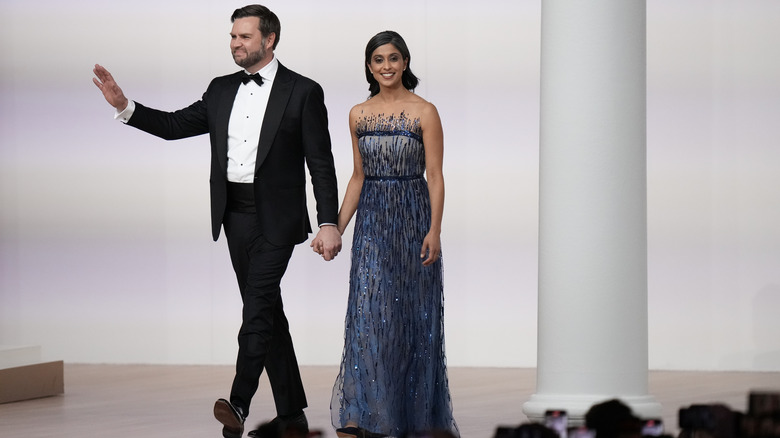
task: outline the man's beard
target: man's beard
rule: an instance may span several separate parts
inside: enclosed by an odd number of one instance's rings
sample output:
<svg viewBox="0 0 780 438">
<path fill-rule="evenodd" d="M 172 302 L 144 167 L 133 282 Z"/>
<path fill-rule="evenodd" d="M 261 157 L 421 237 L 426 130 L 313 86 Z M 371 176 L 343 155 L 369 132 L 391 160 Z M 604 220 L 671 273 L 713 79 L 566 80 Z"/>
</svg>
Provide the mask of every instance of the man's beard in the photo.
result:
<svg viewBox="0 0 780 438">
<path fill-rule="evenodd" d="M 265 43 L 265 39 L 263 39 L 261 48 L 257 51 L 253 52 L 247 52 L 247 56 L 241 60 L 236 59 L 234 53 L 234 60 L 238 66 L 246 69 L 260 62 L 266 58 L 267 52 L 264 45 Z"/>
</svg>

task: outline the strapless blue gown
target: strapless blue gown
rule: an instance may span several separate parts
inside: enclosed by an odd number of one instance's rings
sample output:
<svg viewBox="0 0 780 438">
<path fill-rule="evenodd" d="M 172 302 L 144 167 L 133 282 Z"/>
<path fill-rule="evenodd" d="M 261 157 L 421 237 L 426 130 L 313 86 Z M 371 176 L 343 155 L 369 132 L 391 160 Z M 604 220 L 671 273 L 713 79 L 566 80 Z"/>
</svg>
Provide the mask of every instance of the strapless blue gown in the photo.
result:
<svg viewBox="0 0 780 438">
<path fill-rule="evenodd" d="M 399 116 L 370 116 L 361 120 L 356 129 L 365 178 L 358 205 L 351 254 L 352 260 L 345 330 L 345 342 L 340 371 L 334 387 L 331 405 L 332 424 L 336 429 L 352 423 L 372 432 L 400 438 L 408 433 L 444 429 L 459 435 L 453 416 L 445 361 L 443 318 L 443 271 L 441 258 L 431 266 L 422 266 L 420 252 L 423 240 L 430 227 L 431 211 L 428 188 L 425 178 L 425 156 L 419 119 L 411 120 L 403 114 Z"/>
</svg>

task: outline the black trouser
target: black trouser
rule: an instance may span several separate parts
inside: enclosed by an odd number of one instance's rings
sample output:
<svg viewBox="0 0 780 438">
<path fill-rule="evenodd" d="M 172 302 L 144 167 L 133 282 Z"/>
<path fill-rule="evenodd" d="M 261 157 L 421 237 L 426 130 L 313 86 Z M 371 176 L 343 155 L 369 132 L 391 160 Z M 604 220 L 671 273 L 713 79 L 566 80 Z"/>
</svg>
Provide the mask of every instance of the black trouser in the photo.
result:
<svg viewBox="0 0 780 438">
<path fill-rule="evenodd" d="M 306 407 L 307 403 L 289 329 L 289 325 L 283 310 L 280 285 L 295 245 L 277 246 L 267 241 L 262 233 L 257 215 L 244 204 L 244 208 L 229 208 L 223 223 L 233 266 L 236 274 L 243 302 L 242 324 L 238 337 L 239 348 L 236 366 L 236 372 L 230 396 L 230 402 L 248 414 L 251 400 L 257 389 L 260 376 L 264 367 L 267 372 L 278 415 L 289 415 Z M 233 197 L 242 196 L 230 191 Z"/>
</svg>

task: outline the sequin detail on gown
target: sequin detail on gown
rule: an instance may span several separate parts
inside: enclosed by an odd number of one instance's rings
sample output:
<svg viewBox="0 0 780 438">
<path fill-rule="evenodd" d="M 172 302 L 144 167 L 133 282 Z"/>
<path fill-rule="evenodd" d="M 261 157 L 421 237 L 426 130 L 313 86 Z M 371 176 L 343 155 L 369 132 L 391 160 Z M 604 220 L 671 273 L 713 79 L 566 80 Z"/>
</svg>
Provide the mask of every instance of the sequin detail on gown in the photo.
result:
<svg viewBox="0 0 780 438">
<path fill-rule="evenodd" d="M 422 267 L 419 250 L 430 226 L 430 200 L 425 173 L 425 156 L 419 119 L 411 120 L 403 114 L 399 116 L 369 116 L 360 120 L 356 130 L 365 178 L 358 205 L 351 254 L 352 260 L 345 330 L 345 343 L 340 371 L 334 387 L 331 403 L 332 424 L 338 429 L 352 422 L 369 431 L 399 437 L 408 433 L 432 430 L 448 430 L 459 435 L 453 416 L 446 369 L 443 322 L 443 272 L 441 258 L 432 266 Z"/>
</svg>

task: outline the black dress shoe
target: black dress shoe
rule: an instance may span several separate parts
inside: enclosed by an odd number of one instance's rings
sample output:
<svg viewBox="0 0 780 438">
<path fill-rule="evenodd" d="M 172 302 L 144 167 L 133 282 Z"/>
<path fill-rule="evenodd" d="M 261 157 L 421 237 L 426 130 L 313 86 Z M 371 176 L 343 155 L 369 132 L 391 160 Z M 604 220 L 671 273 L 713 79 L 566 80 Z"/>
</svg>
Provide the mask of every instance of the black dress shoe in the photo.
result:
<svg viewBox="0 0 780 438">
<path fill-rule="evenodd" d="M 214 406 L 214 415 L 217 420 L 223 424 L 223 438 L 241 438 L 244 430 L 245 415 L 240 407 L 235 406 L 225 399 L 218 399 Z"/>
<path fill-rule="evenodd" d="M 349 427 L 340 428 L 336 429 L 337 437 L 342 438 L 357 438 L 361 436 L 361 429 L 351 426 Z"/>
<path fill-rule="evenodd" d="M 305 436 L 309 431 L 307 418 L 302 410 L 294 414 L 274 417 L 274 419 L 266 423 L 261 424 L 258 428 L 249 432 L 247 437 L 254 438 L 275 438 L 281 436 L 286 432 L 293 431 Z"/>
</svg>

